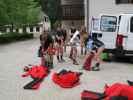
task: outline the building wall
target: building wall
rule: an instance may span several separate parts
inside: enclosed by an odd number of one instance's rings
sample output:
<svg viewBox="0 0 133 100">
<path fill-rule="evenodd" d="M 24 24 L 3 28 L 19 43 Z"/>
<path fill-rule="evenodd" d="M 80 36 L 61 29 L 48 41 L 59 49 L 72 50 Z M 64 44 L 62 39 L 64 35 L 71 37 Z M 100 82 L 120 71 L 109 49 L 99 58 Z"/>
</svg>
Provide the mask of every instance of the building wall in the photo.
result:
<svg viewBox="0 0 133 100">
<path fill-rule="evenodd" d="M 88 11 L 89 15 L 89 23 L 92 17 L 93 16 L 98 17 L 100 13 L 101 15 L 102 13 L 105 14 L 112 14 L 127 13 L 133 13 L 133 4 L 117 4 L 116 5 L 115 0 L 89 0 L 88 6 L 89 4 L 89 13 Z"/>
<path fill-rule="evenodd" d="M 80 29 L 81 25 L 84 25 L 84 20 L 71 20 L 73 21 L 69 20 L 63 20 L 62 23 L 62 28 L 64 28 L 68 30 L 71 28 L 72 25 L 73 27 L 72 22 L 76 28 L 79 29 Z"/>
<path fill-rule="evenodd" d="M 83 6 L 84 2 L 84 0 L 61 0 L 61 4 L 62 8 L 66 8 L 67 6 L 67 9 L 62 9 L 63 13 L 61 14 L 63 14 L 62 27 L 62 28 L 66 28 L 64 29 L 68 30 L 72 27 L 70 26 L 73 26 L 72 23 L 74 23 L 74 25 L 78 30 L 81 26 L 82 25 L 84 25 L 84 12 L 81 11 L 84 10 L 84 8 L 81 9 L 83 10 L 81 10 L 79 6 L 81 6 L 79 5 Z"/>
</svg>

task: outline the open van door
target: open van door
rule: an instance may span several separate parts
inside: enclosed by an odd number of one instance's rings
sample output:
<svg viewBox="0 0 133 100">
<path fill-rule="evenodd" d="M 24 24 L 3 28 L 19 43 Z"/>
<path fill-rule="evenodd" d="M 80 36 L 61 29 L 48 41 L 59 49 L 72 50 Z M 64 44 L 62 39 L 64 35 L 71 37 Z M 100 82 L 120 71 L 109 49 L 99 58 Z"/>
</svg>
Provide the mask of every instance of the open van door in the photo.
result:
<svg viewBox="0 0 133 100">
<path fill-rule="evenodd" d="M 126 46 L 126 50 L 129 51 L 133 51 L 133 14 L 129 19 L 129 27 L 127 37 Z"/>
<path fill-rule="evenodd" d="M 102 42 L 103 40 L 104 45 L 105 43 L 105 48 L 108 49 L 115 49 L 116 44 L 117 32 L 117 16 L 114 16 L 102 15 L 100 21 L 100 31 L 102 35 L 100 39 Z"/>
</svg>

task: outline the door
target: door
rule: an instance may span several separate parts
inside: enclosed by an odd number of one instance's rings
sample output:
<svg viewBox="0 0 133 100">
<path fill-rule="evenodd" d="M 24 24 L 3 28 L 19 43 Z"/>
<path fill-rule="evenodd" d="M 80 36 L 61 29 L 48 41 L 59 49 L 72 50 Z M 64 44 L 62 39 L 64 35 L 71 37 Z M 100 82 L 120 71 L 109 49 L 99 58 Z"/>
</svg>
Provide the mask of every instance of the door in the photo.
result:
<svg viewBox="0 0 133 100">
<path fill-rule="evenodd" d="M 131 18 L 130 16 L 129 23 L 129 28 L 127 38 L 126 46 L 126 50 L 132 50 L 133 52 L 133 15 Z"/>
<path fill-rule="evenodd" d="M 111 16 L 103 15 L 102 17 L 101 15 L 100 26 L 100 30 L 102 34 L 102 37 L 99 39 L 105 44 L 105 48 L 108 49 L 114 49 L 116 44 L 117 32 L 117 17 L 115 16 Z"/>
</svg>

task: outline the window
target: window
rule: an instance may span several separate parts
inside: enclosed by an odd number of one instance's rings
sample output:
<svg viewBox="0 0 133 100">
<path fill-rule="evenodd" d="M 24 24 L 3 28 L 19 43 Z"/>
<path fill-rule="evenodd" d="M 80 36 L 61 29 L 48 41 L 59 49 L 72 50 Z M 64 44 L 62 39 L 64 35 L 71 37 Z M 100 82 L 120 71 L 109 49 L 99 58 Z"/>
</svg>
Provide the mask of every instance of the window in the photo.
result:
<svg viewBox="0 0 133 100">
<path fill-rule="evenodd" d="M 30 27 L 30 32 L 33 32 L 33 27 Z"/>
<path fill-rule="evenodd" d="M 117 21 L 117 17 L 113 16 L 102 16 L 101 18 L 100 27 L 101 31 L 108 32 L 115 32 L 116 30 Z"/>
<path fill-rule="evenodd" d="M 132 32 L 133 34 L 133 17 L 131 17 L 130 24 L 130 32 Z"/>
<path fill-rule="evenodd" d="M 92 22 L 93 20 L 92 24 L 93 22 L 92 29 L 92 30 L 97 31 L 98 31 L 99 27 L 99 19 L 95 18 L 93 18 Z"/>
<path fill-rule="evenodd" d="M 48 17 L 44 17 L 44 21 L 47 22 L 48 22 Z"/>
<path fill-rule="evenodd" d="M 40 27 L 36 27 L 36 32 L 40 32 Z"/>
<path fill-rule="evenodd" d="M 23 32 L 26 32 L 26 26 L 23 27 Z"/>
<path fill-rule="evenodd" d="M 133 0 L 116 0 L 116 4 L 126 4 L 133 3 Z"/>
<path fill-rule="evenodd" d="M 19 32 L 19 29 L 17 27 L 16 32 Z"/>
</svg>

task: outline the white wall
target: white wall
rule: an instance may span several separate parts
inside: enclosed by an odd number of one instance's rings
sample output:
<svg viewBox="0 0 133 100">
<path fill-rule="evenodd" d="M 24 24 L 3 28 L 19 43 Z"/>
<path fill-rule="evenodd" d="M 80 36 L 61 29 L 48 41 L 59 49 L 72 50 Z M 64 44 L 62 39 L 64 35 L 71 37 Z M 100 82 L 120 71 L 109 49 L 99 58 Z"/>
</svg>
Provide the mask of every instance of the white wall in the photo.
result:
<svg viewBox="0 0 133 100">
<path fill-rule="evenodd" d="M 101 13 L 118 14 L 116 13 L 133 13 L 133 4 L 115 4 L 115 0 L 88 0 L 90 1 L 89 4 L 90 13 L 89 11 L 90 16 L 97 16 Z"/>
<path fill-rule="evenodd" d="M 50 22 L 44 22 L 43 24 L 43 28 L 46 30 L 51 30 L 51 26 Z"/>
<path fill-rule="evenodd" d="M 112 14 L 127 13 L 133 13 L 133 4 L 115 4 L 115 0 L 89 0 L 89 5 L 88 3 L 89 7 L 89 13 L 88 11 L 89 15 L 89 19 L 93 18 L 91 17 L 93 16 L 98 17 L 96 16 L 100 16 L 98 15 L 103 13 L 106 14 Z"/>
</svg>

